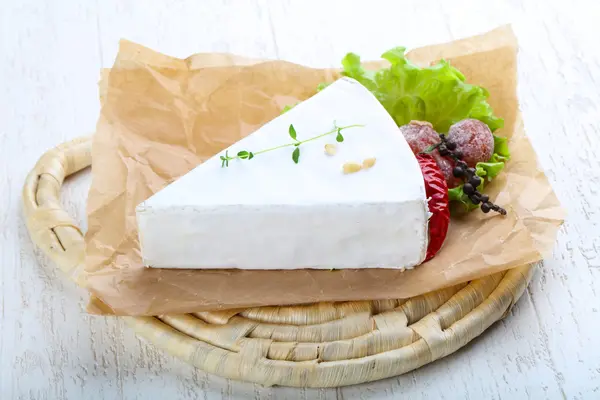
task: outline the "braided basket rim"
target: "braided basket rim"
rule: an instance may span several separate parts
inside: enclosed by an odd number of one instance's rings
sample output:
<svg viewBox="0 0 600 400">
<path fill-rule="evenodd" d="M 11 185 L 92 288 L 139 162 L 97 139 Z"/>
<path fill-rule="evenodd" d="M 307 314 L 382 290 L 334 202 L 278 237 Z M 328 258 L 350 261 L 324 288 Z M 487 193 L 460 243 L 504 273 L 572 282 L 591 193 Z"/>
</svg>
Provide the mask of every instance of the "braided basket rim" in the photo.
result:
<svg viewBox="0 0 600 400">
<path fill-rule="evenodd" d="M 403 374 L 455 352 L 508 314 L 529 283 L 535 270 L 535 265 L 526 265 L 459 285 L 405 300 L 328 303 L 283 307 L 264 307 L 241 310 L 149 317 L 122 317 L 137 334 L 161 349 L 207 372 L 227 378 L 266 385 L 305 387 L 336 387 L 368 382 Z M 22 193 L 23 207 L 27 227 L 33 242 L 40 248 L 70 277 L 84 261 L 84 240 L 82 231 L 62 207 L 59 199 L 61 187 L 66 177 L 91 166 L 91 136 L 84 136 L 62 144 L 44 154 L 26 178 Z"/>
</svg>

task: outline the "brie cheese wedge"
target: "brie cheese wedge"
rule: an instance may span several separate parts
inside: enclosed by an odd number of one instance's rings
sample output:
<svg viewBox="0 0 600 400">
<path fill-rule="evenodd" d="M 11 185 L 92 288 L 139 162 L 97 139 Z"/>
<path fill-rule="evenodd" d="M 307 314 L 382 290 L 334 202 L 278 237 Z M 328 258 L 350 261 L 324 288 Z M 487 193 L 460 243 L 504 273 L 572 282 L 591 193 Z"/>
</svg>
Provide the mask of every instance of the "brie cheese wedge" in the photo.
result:
<svg viewBox="0 0 600 400">
<path fill-rule="evenodd" d="M 331 131 L 335 132 L 297 146 L 300 153 L 296 163 L 292 156 L 295 145 L 253 155 L 253 159 L 234 159 L 224 168 L 220 158 L 225 151 L 211 158 L 139 205 L 136 210 L 143 261 L 149 267 L 207 269 L 225 268 L 238 269 L 287 269 L 410 268 L 424 261 L 428 240 L 428 209 L 422 173 L 417 161 L 394 121 L 375 97 L 356 80 L 342 78 L 228 148 L 228 154 L 233 157 L 240 151 L 257 152 L 295 142 L 288 132 L 292 124 L 299 142 Z M 349 174 L 348 163 L 361 164 L 365 160 L 374 165 Z M 335 126 L 363 125 L 342 130 L 343 142 L 337 143 Z"/>
</svg>

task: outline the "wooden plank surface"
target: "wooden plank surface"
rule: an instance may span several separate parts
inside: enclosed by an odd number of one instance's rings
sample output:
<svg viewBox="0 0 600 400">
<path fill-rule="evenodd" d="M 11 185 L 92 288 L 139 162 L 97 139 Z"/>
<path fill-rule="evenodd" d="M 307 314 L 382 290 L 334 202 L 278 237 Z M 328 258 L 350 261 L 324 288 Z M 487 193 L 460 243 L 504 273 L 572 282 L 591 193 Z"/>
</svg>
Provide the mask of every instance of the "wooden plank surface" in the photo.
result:
<svg viewBox="0 0 600 400">
<path fill-rule="evenodd" d="M 556 398 L 587 399 L 600 398 L 600 157 L 600 45 L 600 9 L 596 2 L 547 0 L 477 1 L 271 1 L 263 0 L 157 1 L 107 0 L 94 2 L 25 0 L 18 2 L 0 2 L 0 227 L 0 383 L 0 399 L 73 399 L 320 398 L 421 398 L 444 399 Z M 138 340 L 117 318 L 95 318 L 84 314 L 85 294 L 72 286 L 30 242 L 21 215 L 20 192 L 23 179 L 43 151 L 73 137 L 93 132 L 98 114 L 97 84 L 100 67 L 110 67 L 116 55 L 118 40 L 123 37 L 179 58 L 197 52 L 220 51 L 255 57 L 279 58 L 314 66 L 336 66 L 347 51 L 354 51 L 366 58 L 377 58 L 383 50 L 396 45 L 414 47 L 478 34 L 505 23 L 512 23 L 519 39 L 519 93 L 526 126 L 541 162 L 569 214 L 552 254 L 510 316 L 456 354 L 401 377 L 348 388 L 321 390 L 270 388 L 224 380 L 198 371 Z M 86 172 L 65 184 L 63 204 L 85 227 L 84 203 L 90 176 Z"/>
</svg>

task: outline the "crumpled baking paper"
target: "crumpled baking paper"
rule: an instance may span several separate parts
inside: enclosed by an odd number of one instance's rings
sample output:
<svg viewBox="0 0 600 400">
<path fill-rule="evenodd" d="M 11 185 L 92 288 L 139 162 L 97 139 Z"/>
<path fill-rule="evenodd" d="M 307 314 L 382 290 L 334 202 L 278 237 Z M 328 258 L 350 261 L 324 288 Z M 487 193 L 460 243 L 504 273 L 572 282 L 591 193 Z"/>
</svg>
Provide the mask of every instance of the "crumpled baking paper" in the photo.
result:
<svg viewBox="0 0 600 400">
<path fill-rule="evenodd" d="M 512 156 L 504 172 L 486 190 L 492 200 L 507 209 L 508 217 L 472 211 L 467 217 L 453 219 L 443 250 L 431 261 L 407 271 L 378 269 L 325 271 L 321 270 L 177 270 L 145 268 L 142 264 L 134 208 L 141 202 L 199 164 L 279 115 L 285 105 L 292 105 L 313 95 L 319 83 L 334 80 L 339 76 L 336 70 L 310 68 L 286 62 L 251 60 L 225 54 L 198 54 L 185 59 L 173 58 L 123 40 L 113 69 L 103 71 L 100 87 L 102 106 L 93 145 L 92 181 L 87 205 L 88 221 L 85 266 L 78 273 L 78 281 L 92 292 L 88 311 L 95 314 L 154 315 L 270 305 L 285 305 L 329 301 L 406 298 L 540 260 L 550 253 L 563 218 L 563 211 L 544 173 L 538 169 L 535 154 L 524 132 L 516 94 L 517 43 L 510 27 L 505 26 L 483 35 L 453 42 L 412 50 L 407 56 L 419 65 L 428 65 L 444 57 L 464 73 L 468 82 L 483 86 L 490 91 L 489 101 L 496 114 L 505 119 L 505 127 L 496 133 L 509 137 Z"/>
</svg>

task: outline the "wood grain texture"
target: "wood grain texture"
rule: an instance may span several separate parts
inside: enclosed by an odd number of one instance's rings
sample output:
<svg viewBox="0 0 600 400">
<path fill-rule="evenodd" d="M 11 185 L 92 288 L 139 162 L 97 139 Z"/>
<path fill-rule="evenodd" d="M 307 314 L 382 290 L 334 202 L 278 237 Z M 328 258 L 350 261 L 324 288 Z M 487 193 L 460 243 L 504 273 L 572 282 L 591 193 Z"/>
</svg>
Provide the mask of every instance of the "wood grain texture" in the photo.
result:
<svg viewBox="0 0 600 400">
<path fill-rule="evenodd" d="M 0 399 L 31 399 L 266 398 L 396 398 L 558 398 L 585 399 L 600 398 L 600 161 L 596 154 L 600 148 L 600 48 L 597 44 L 600 9 L 595 3 L 582 1 L 422 1 L 334 1 L 148 1 L 48 2 L 32 0 L 0 3 L 0 199 L 0 316 Z M 279 58 L 314 66 L 335 66 L 348 50 L 376 59 L 382 51 L 397 44 L 414 47 L 476 34 L 508 22 L 512 23 L 520 42 L 519 91 L 526 128 L 541 162 L 569 214 L 555 247 L 528 290 L 509 316 L 459 352 L 407 375 L 370 384 L 334 390 L 268 388 L 224 380 L 199 371 L 141 342 L 117 318 L 95 318 L 82 313 L 86 294 L 73 287 L 31 244 L 24 226 L 19 199 L 23 178 L 40 155 L 56 144 L 94 130 L 99 109 L 97 86 L 100 67 L 111 67 L 120 37 L 127 38 L 180 58 L 196 52 L 225 51 L 253 57 Z M 84 173 L 66 184 L 63 198 L 66 209 L 85 227 L 84 203 L 90 178 Z"/>
</svg>

